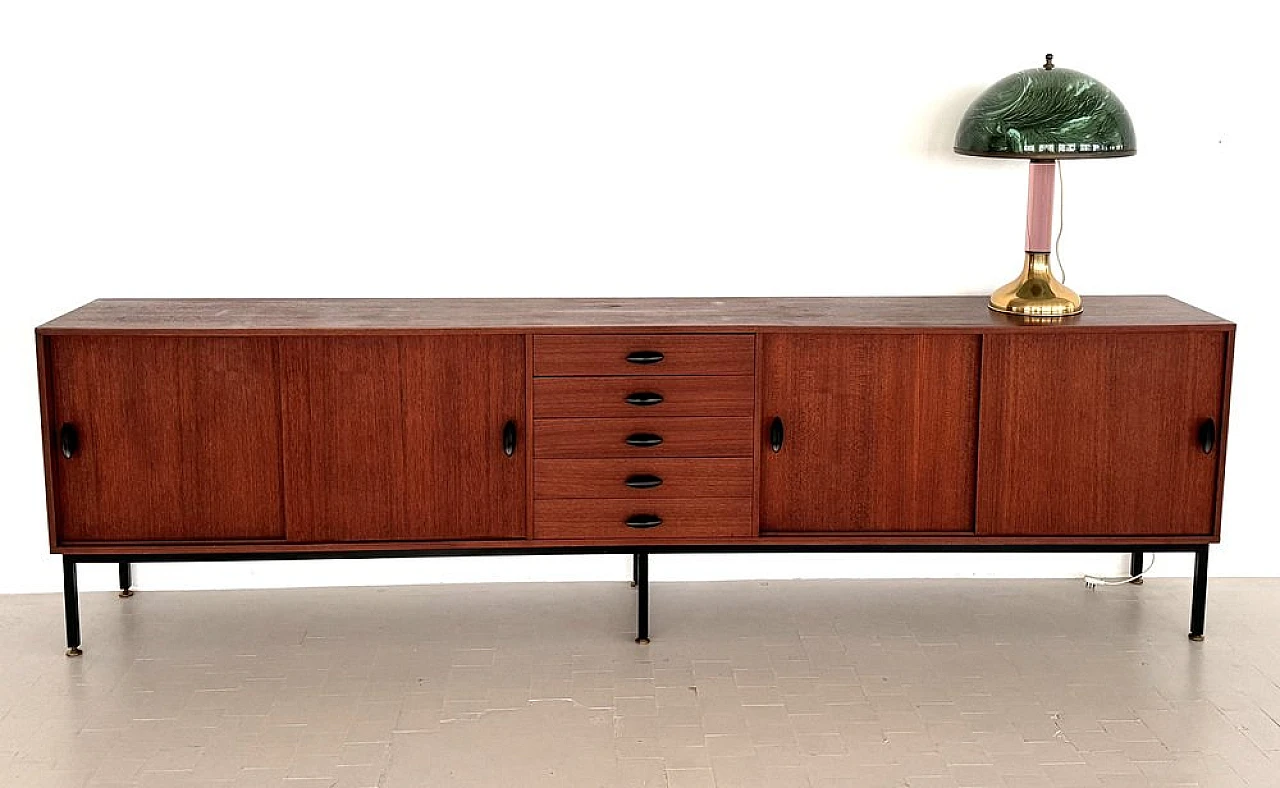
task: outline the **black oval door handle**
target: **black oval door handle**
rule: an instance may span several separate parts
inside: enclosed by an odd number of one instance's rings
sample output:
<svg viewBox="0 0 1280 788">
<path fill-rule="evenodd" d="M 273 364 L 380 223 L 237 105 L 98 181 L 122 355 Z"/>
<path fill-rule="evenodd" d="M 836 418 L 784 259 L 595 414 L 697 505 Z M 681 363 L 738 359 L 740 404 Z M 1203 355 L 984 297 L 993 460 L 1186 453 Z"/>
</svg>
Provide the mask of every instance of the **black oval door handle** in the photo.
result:
<svg viewBox="0 0 1280 788">
<path fill-rule="evenodd" d="M 652 489 L 660 486 L 664 483 L 661 477 L 651 474 L 636 474 L 628 476 L 623 483 L 630 488 L 637 489 Z"/>
<path fill-rule="evenodd" d="M 517 429 L 514 420 L 508 420 L 504 426 L 502 436 L 502 446 L 504 454 L 509 457 L 513 456 L 517 445 Z"/>
<path fill-rule="evenodd" d="M 1203 421 L 1199 428 L 1198 435 L 1198 439 L 1202 452 L 1206 454 L 1211 454 L 1216 446 L 1217 438 L 1216 424 L 1214 419 L 1210 418 Z"/>
<path fill-rule="evenodd" d="M 623 440 L 627 445 L 635 447 L 654 447 L 663 444 L 663 438 L 659 435 L 651 433 L 633 433 Z"/>
<path fill-rule="evenodd" d="M 776 453 L 780 451 L 783 445 L 785 434 L 784 426 L 781 417 L 775 416 L 771 423 L 769 433 L 771 450 Z"/>
<path fill-rule="evenodd" d="M 629 527 L 637 529 L 647 529 L 656 527 L 661 525 L 663 521 L 661 517 L 655 514 L 635 514 L 630 516 L 625 520 L 625 524 Z"/>
<path fill-rule="evenodd" d="M 58 432 L 58 439 L 61 452 L 66 459 L 70 459 L 77 453 L 79 446 L 79 439 L 78 432 L 74 425 L 70 423 L 63 423 Z"/>
<path fill-rule="evenodd" d="M 662 395 L 655 392 L 634 392 L 626 397 L 625 401 L 629 404 L 637 406 L 653 406 L 661 403 L 664 399 Z"/>
<path fill-rule="evenodd" d="M 664 355 L 662 352 L 646 350 L 644 351 L 636 351 L 629 353 L 626 357 L 626 361 L 630 363 L 642 365 L 647 365 L 661 363 L 664 359 Z"/>
</svg>

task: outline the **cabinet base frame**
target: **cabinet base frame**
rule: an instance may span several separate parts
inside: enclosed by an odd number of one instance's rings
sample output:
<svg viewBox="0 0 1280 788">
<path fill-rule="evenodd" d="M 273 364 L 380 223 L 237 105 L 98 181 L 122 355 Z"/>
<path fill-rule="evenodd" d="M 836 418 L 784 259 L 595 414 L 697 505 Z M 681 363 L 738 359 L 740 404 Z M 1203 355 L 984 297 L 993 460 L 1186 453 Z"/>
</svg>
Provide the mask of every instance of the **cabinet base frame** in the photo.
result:
<svg viewBox="0 0 1280 788">
<path fill-rule="evenodd" d="M 637 591 L 637 643 L 649 644 L 649 558 L 650 554 L 733 553 L 940 553 L 1000 552 L 1017 553 L 1089 553 L 1106 552 L 1131 553 L 1131 567 L 1141 571 L 1143 552 L 1192 552 L 1195 557 L 1189 639 L 1198 642 L 1204 639 L 1209 544 L 1152 544 L 1130 545 L 1115 543 L 1058 545 L 1032 544 L 977 545 L 883 544 L 790 546 L 786 545 L 615 545 L 584 547 L 497 547 L 484 549 L 382 550 L 339 549 L 309 552 L 173 553 L 63 554 L 63 591 L 68 657 L 82 656 L 78 590 L 77 565 L 83 563 L 119 563 L 120 597 L 132 596 L 132 563 L 207 562 L 344 558 L 395 558 L 441 556 L 630 554 L 632 558 L 632 585 Z"/>
</svg>

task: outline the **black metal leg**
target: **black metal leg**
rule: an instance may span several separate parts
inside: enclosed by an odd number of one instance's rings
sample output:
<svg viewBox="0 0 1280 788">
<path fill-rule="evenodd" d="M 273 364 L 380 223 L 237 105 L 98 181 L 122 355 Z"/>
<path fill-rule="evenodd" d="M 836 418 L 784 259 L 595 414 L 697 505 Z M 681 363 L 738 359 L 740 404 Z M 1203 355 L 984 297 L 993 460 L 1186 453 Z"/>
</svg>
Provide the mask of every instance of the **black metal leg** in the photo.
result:
<svg viewBox="0 0 1280 788">
<path fill-rule="evenodd" d="M 80 648 L 81 642 L 77 574 L 77 568 L 76 563 L 72 557 L 63 555 L 63 564 L 64 586 L 63 590 L 67 645 L 66 656 L 75 658 L 83 653 Z"/>
<path fill-rule="evenodd" d="M 120 590 L 119 597 L 126 598 L 133 596 L 131 564 L 126 562 L 119 563 L 119 584 Z"/>
<path fill-rule="evenodd" d="M 1131 554 L 1130 569 L 1129 575 L 1135 578 L 1129 582 L 1133 584 L 1143 584 L 1143 577 L 1136 577 L 1142 573 L 1144 565 L 1144 554 L 1141 552 L 1135 552 Z"/>
<path fill-rule="evenodd" d="M 649 554 L 645 552 L 639 552 L 634 555 L 634 564 L 637 592 L 637 635 L 635 642 L 641 644 L 649 644 L 649 588 L 648 565 Z"/>
<path fill-rule="evenodd" d="M 629 585 L 633 588 L 637 588 L 640 563 L 640 557 L 638 553 L 632 555 L 633 560 L 632 563 L 632 579 Z"/>
<path fill-rule="evenodd" d="M 1193 583 L 1192 605 L 1189 638 L 1193 641 L 1203 641 L 1204 637 L 1205 617 L 1207 591 L 1207 568 L 1209 545 L 1198 545 L 1195 549 L 1195 565 Z"/>
</svg>

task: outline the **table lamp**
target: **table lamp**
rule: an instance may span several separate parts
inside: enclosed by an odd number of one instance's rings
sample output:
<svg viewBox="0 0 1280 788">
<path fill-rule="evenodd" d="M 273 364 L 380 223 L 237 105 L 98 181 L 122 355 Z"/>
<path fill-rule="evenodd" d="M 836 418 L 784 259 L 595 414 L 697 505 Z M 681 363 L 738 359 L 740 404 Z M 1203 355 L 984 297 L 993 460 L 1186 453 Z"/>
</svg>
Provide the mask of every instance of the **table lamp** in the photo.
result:
<svg viewBox="0 0 1280 788">
<path fill-rule="evenodd" d="M 1082 312 L 1081 297 L 1054 277 L 1050 265 L 1056 161 L 1060 159 L 1084 159 L 1129 156 L 1136 153 L 1135 135 L 1129 114 L 1116 96 L 1104 84 L 1081 72 L 1054 66 L 1051 53 L 1042 67 L 1016 72 L 995 83 L 970 103 L 957 130 L 953 150 L 962 155 L 1030 159 L 1025 259 L 1021 275 L 993 293 L 988 306 L 998 312 L 1039 317 L 1059 317 Z"/>
</svg>

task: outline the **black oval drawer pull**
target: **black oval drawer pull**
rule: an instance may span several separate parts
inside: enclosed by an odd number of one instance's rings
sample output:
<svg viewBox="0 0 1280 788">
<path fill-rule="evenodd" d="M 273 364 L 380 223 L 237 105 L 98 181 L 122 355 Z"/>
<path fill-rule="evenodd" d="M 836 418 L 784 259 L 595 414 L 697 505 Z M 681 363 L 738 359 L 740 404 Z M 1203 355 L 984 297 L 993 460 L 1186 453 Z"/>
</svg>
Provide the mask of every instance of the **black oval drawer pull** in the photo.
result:
<svg viewBox="0 0 1280 788">
<path fill-rule="evenodd" d="M 664 360 L 664 354 L 657 351 L 635 351 L 630 353 L 626 357 L 626 361 L 634 364 L 647 365 L 659 363 Z"/>
<path fill-rule="evenodd" d="M 1215 421 L 1211 418 L 1203 421 L 1199 428 L 1198 435 L 1198 439 L 1202 452 L 1206 454 L 1211 454 L 1216 446 L 1217 434 Z"/>
<path fill-rule="evenodd" d="M 635 433 L 628 436 L 624 441 L 627 445 L 635 447 L 654 447 L 663 444 L 663 438 L 659 435 L 651 433 Z"/>
<path fill-rule="evenodd" d="M 79 447 L 79 438 L 77 429 L 71 423 L 64 423 L 60 428 L 58 432 L 58 439 L 61 452 L 65 458 L 70 459 L 75 455 Z"/>
<path fill-rule="evenodd" d="M 783 422 L 781 417 L 774 417 L 771 424 L 769 432 L 771 450 L 776 453 L 780 451 L 783 445 L 785 434 Z"/>
<path fill-rule="evenodd" d="M 658 476 L 650 474 L 635 474 L 629 476 L 625 479 L 624 484 L 629 487 L 635 489 L 652 489 L 661 486 L 663 482 L 662 478 Z"/>
<path fill-rule="evenodd" d="M 626 396 L 625 401 L 629 404 L 639 406 L 651 406 L 659 404 L 664 400 L 663 396 L 655 392 L 636 392 Z"/>
<path fill-rule="evenodd" d="M 625 520 L 625 524 L 629 527 L 637 529 L 647 529 L 656 527 L 661 525 L 663 521 L 661 517 L 655 514 L 636 514 L 629 517 Z"/>
<path fill-rule="evenodd" d="M 502 437 L 502 446 L 504 454 L 509 457 L 513 456 L 517 443 L 517 430 L 515 422 L 509 419 L 504 426 Z"/>
</svg>

